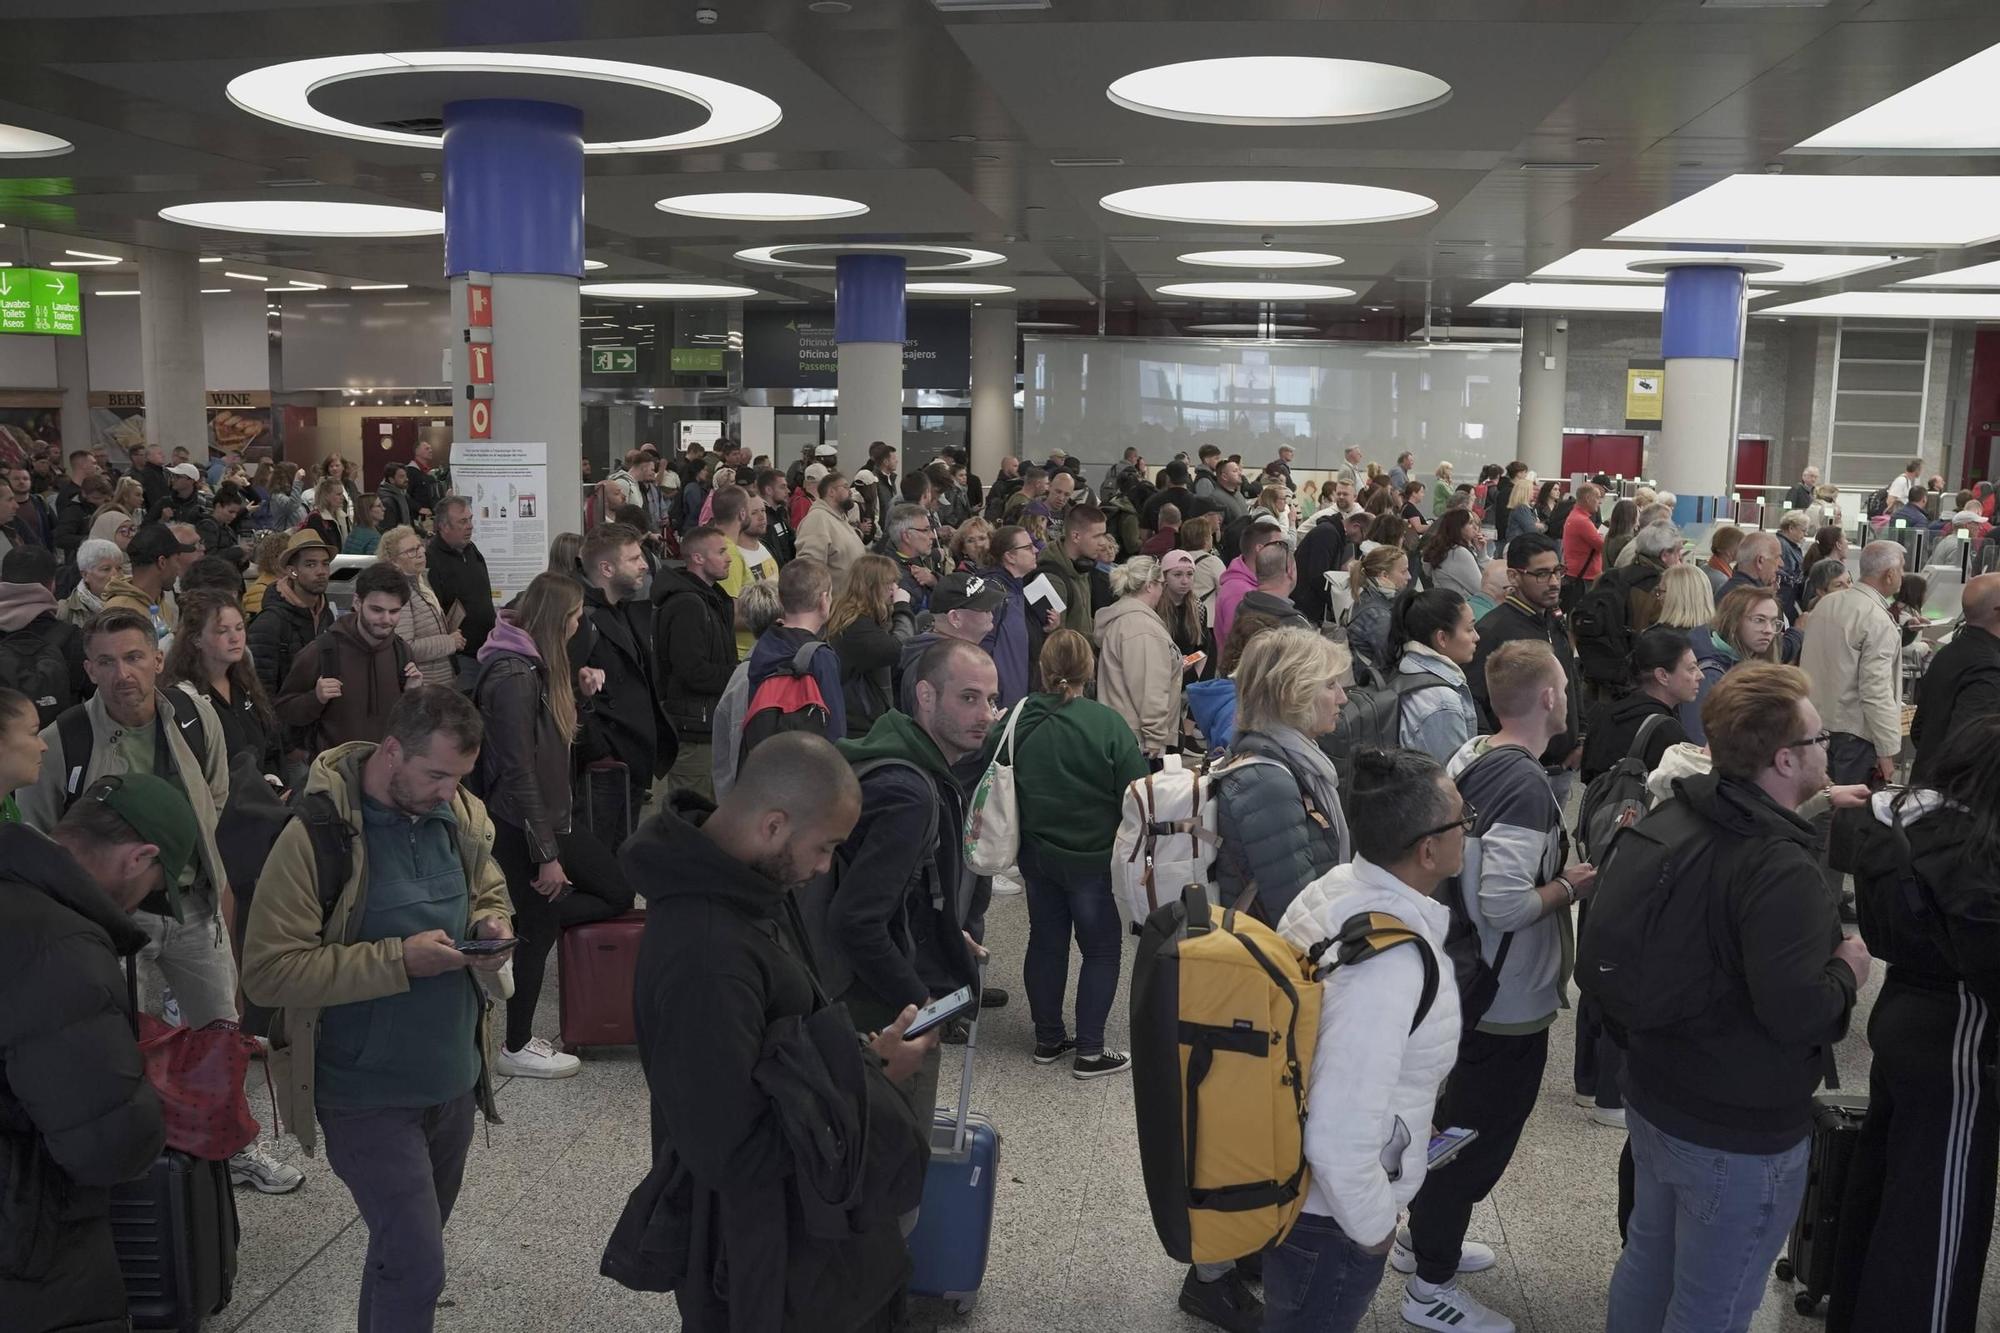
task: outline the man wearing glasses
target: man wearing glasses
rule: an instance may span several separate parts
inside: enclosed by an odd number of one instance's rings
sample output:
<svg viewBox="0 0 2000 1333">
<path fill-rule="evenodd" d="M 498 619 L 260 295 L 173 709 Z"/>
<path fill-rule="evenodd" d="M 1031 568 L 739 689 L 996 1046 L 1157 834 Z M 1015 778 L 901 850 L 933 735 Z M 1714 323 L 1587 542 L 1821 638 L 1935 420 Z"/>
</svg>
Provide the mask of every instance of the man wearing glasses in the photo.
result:
<svg viewBox="0 0 2000 1333">
<path fill-rule="evenodd" d="M 1031 535 L 1023 527 L 1012 525 L 996 528 L 991 537 L 991 556 L 995 567 L 984 575 L 1007 593 L 1007 604 L 994 613 L 992 628 L 981 643 L 994 660 L 999 678 L 1001 709 L 1010 708 L 1028 693 L 1044 634 L 1060 622 L 1051 609 L 1038 615 L 1027 607 L 1024 588 L 1033 577 L 1039 554 Z"/>
<path fill-rule="evenodd" d="M 1516 538 L 1506 548 L 1510 595 L 1478 622 L 1479 646 L 1466 675 L 1485 726 L 1495 728 L 1499 723 L 1486 689 L 1485 663 L 1502 644 L 1522 640 L 1547 643 L 1562 669 L 1566 684 L 1566 712 L 1561 726 L 1540 757 L 1552 780 L 1559 805 L 1566 798 L 1583 753 L 1579 679 L 1574 654 L 1559 607 L 1566 574 L 1556 539 L 1532 532 Z"/>
<path fill-rule="evenodd" d="M 1446 765 L 1466 806 L 1477 813 L 1462 872 L 1448 891 L 1460 896 L 1452 907 L 1476 929 L 1479 952 L 1496 984 L 1483 1014 L 1468 1009 L 1455 1070 L 1431 1124 L 1479 1131 L 1449 1168 L 1430 1177 L 1411 1204 L 1408 1237 L 1398 1236 L 1388 1261 L 1400 1272 L 1412 1274 L 1401 1308 L 1405 1323 L 1443 1333 L 1513 1333 L 1514 1323 L 1459 1287 L 1458 1274 L 1488 1269 L 1496 1263 L 1492 1248 L 1465 1239 L 1472 1212 L 1501 1179 L 1538 1097 L 1548 1050 L 1548 1032 L 1564 999 L 1574 950 L 1570 907 L 1591 895 L 1596 873 L 1589 864 L 1568 866 L 1561 805 L 1542 758 L 1571 723 L 1570 678 L 1549 644 L 1516 639 L 1491 651 L 1483 665 L 1485 701 L 1499 723 L 1494 734 L 1469 740 Z M 1516 540 L 1543 543 L 1534 565 L 1555 568 L 1552 539 L 1536 534 Z"/>
<path fill-rule="evenodd" d="M 1905 550 L 1899 542 L 1880 541 L 1867 544 L 1859 555 L 1859 577 L 1853 585 L 1822 597 L 1809 617 L 1798 663 L 1812 681 L 1813 700 L 1832 735 L 1826 766 L 1834 783 L 1892 779 L 1901 743 L 1901 633 L 1888 608 L 1900 590 L 1905 570 Z"/>
</svg>

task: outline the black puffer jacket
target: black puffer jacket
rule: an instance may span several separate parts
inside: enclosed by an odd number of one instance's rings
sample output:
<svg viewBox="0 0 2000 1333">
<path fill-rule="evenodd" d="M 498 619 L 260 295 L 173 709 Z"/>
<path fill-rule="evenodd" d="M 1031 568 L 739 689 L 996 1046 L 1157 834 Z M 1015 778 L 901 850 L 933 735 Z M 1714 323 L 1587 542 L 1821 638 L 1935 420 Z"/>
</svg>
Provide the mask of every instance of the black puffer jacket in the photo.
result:
<svg viewBox="0 0 2000 1333">
<path fill-rule="evenodd" d="M 1499 726 L 1487 696 L 1485 664 L 1492 651 L 1505 642 L 1528 639 L 1548 643 L 1566 674 L 1568 715 L 1564 732 L 1553 739 L 1541 758 L 1546 766 L 1561 765 L 1583 739 L 1577 664 L 1565 624 L 1556 614 L 1538 612 L 1511 595 L 1483 617 L 1477 624 L 1479 640 L 1474 659 L 1465 673 L 1485 726 L 1496 731 Z"/>
<path fill-rule="evenodd" d="M 548 705 L 547 670 L 526 633 L 504 621 L 497 624 L 480 656 L 481 668 L 474 699 L 485 720 L 484 742 L 479 755 L 476 790 L 492 816 L 524 831 L 531 857 L 540 864 L 560 859 L 556 835 L 570 831 L 572 815 L 570 748 Z"/>
<path fill-rule="evenodd" d="M 474 542 L 467 542 L 462 550 L 454 550 L 439 538 L 434 537 L 427 546 L 428 578 L 442 608 L 448 612 L 454 604 L 464 607 L 464 619 L 459 627 L 465 638 L 464 653 L 475 656 L 497 620 L 490 578 L 484 557 Z"/>
<path fill-rule="evenodd" d="M 1835 814 L 1829 856 L 1836 868 L 1854 873 L 1859 924 L 1872 956 L 1888 965 L 1888 976 L 1897 983 L 1954 991 L 1960 981 L 1990 1005 L 2000 1005 L 2000 877 L 1995 867 L 1968 857 L 1964 850 L 1975 827 L 1972 815 L 1942 804 L 1932 792 L 1916 790 L 1898 804 L 1895 792 L 1876 793 L 1867 806 Z"/>
<path fill-rule="evenodd" d="M 706 583 L 683 570 L 667 570 L 654 583 L 656 671 L 662 706 L 679 734 L 702 740 L 710 736 L 714 709 L 740 658 L 734 632 L 734 604 L 730 595 L 717 585 Z"/>
<path fill-rule="evenodd" d="M 142 948 L 146 938 L 60 846 L 21 824 L 0 824 L 0 978 L 0 1323 L 10 1331 L 126 1329 L 124 1285 L 112 1256 L 106 1192 L 111 1185 L 144 1174 L 165 1143 L 160 1105 L 143 1075 L 119 959 Z"/>
<path fill-rule="evenodd" d="M 652 778 L 667 771 L 677 751 L 677 737 L 660 712 L 654 680 L 652 605 L 635 599 L 611 605 L 599 589 L 585 581 L 582 624 L 567 648 L 572 668 L 591 667 L 605 672 L 604 688 L 579 706 L 583 732 L 578 747 L 585 762 L 611 756 L 626 765 L 630 782 L 640 791 L 650 787 Z"/>
<path fill-rule="evenodd" d="M 250 623 L 247 634 L 247 646 L 267 698 L 276 699 L 297 655 L 331 626 L 333 618 L 330 606 L 323 597 L 316 611 L 293 602 L 275 585 L 265 596 L 263 606 Z"/>
</svg>

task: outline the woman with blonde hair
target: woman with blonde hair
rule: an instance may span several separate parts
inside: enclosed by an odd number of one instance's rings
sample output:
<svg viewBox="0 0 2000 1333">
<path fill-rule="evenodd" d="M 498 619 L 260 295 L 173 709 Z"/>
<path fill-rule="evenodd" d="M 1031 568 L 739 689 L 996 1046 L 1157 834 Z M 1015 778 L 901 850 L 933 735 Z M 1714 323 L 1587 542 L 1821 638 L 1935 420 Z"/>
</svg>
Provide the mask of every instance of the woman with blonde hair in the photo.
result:
<svg viewBox="0 0 2000 1333">
<path fill-rule="evenodd" d="M 499 618 L 478 653 L 480 670 L 473 698 L 486 724 L 473 786 L 485 802 L 494 827 L 493 857 L 507 878 L 519 945 L 512 954 L 515 990 L 506 1003 L 505 1036 L 495 1062 L 496 1074 L 555 1079 L 576 1074 L 581 1062 L 531 1033 L 548 955 L 563 928 L 622 915 L 632 907 L 633 893 L 609 848 L 586 829 L 572 828 L 572 745 L 577 732 L 578 696 L 593 694 L 603 681 L 596 671 L 573 672 L 566 647 L 582 622 L 583 586 L 572 576 L 543 572 Z"/>
<path fill-rule="evenodd" d="M 1294 531 L 1295 525 L 1292 521 L 1288 490 L 1283 485 L 1274 484 L 1263 487 L 1252 507 L 1253 522 L 1258 511 L 1268 513 L 1277 520 L 1288 535 Z"/>
<path fill-rule="evenodd" d="M 1348 578 L 1354 606 L 1346 634 L 1356 666 L 1365 666 L 1375 680 L 1382 680 L 1387 657 L 1389 625 L 1395 599 L 1410 582 L 1410 568 L 1408 554 L 1398 545 L 1380 544 L 1369 550 L 1366 555 L 1348 565 Z"/>
<path fill-rule="evenodd" d="M 313 508 L 304 521 L 303 527 L 314 532 L 336 552 L 343 548 L 352 517 L 345 490 L 337 478 L 322 478 L 314 488 Z"/>
<path fill-rule="evenodd" d="M 855 561 L 834 601 L 821 637 L 837 651 L 846 708 L 847 734 L 852 739 L 866 736 L 877 719 L 894 706 L 893 676 L 906 643 L 917 634 L 909 590 L 901 584 L 901 572 L 894 560 L 879 554 L 867 554 Z"/>
<path fill-rule="evenodd" d="M 1148 771 L 1128 724 L 1107 706 L 1083 697 L 1096 668 L 1088 639 L 1071 629 L 1057 629 L 1044 641 L 1038 661 L 1043 690 L 1023 700 L 1014 719 L 1013 763 L 1026 780 L 1019 785 L 1020 865 L 1031 920 L 1022 973 L 1035 1033 L 1034 1062 L 1050 1065 L 1073 1053 L 1072 1077 L 1085 1080 L 1124 1071 L 1130 1057 L 1104 1047 L 1104 1025 L 1115 996 L 1122 948 L 1118 907 L 1112 895 L 1109 866 L 1125 788 Z M 1062 1019 L 1072 936 L 1082 954 L 1076 994 L 1074 1037 Z M 990 760 L 1008 726 L 1004 718 L 994 729 L 982 757 Z"/>
<path fill-rule="evenodd" d="M 1440 516 L 1446 513 L 1455 490 L 1453 479 L 1453 466 L 1448 460 L 1439 463 L 1435 473 L 1435 481 L 1431 493 L 1433 516 Z"/>
<path fill-rule="evenodd" d="M 575 532 L 558 533 L 551 543 L 547 571 L 574 577 L 579 571 L 583 534 Z"/>
<path fill-rule="evenodd" d="M 983 572 L 992 564 L 991 557 L 993 526 L 983 518 L 973 516 L 957 527 L 949 547 L 954 572 L 972 574 Z"/>
<path fill-rule="evenodd" d="M 107 509 L 117 509 L 136 518 L 142 517 L 146 512 L 143 487 L 135 477 L 129 476 L 119 479 L 113 486 L 110 498 L 99 510 L 99 515 Z"/>
<path fill-rule="evenodd" d="M 1540 532 L 1544 529 L 1535 507 L 1536 486 L 1531 473 L 1524 472 L 1515 478 L 1505 504 L 1501 541 L 1503 547 L 1519 536 Z"/>
<path fill-rule="evenodd" d="M 1141 751 L 1156 767 L 1176 744 L 1182 697 L 1182 655 L 1160 613 L 1166 589 L 1160 562 L 1141 555 L 1114 567 L 1109 577 L 1116 601 L 1095 614 L 1094 631 L 1100 654 L 1097 679 L 1099 700 L 1126 720 L 1137 739 Z"/>
<path fill-rule="evenodd" d="M 1716 606 L 1708 572 L 1703 567 L 1684 562 L 1669 567 L 1663 572 L 1660 583 L 1661 603 L 1654 624 L 1671 627 L 1685 633 L 1709 624 L 1714 618 Z"/>
<path fill-rule="evenodd" d="M 1219 587 L 1219 581 L 1226 567 L 1215 550 L 1219 532 L 1219 521 L 1215 515 L 1201 515 L 1184 520 L 1178 529 L 1176 540 L 1179 549 L 1189 552 L 1194 558 L 1194 590 L 1213 624 L 1214 599 Z"/>
<path fill-rule="evenodd" d="M 1218 879 L 1223 902 L 1235 902 L 1254 883 L 1257 916 L 1275 922 L 1304 886 L 1351 857 L 1351 843 L 1339 800 L 1337 772 L 1318 742 L 1336 728 L 1346 696 L 1338 680 L 1343 666 L 1334 643 L 1312 630 L 1294 627 L 1268 630 L 1248 643 L 1235 672 L 1237 711 L 1231 759 L 1250 757 L 1271 762 L 1232 764 L 1220 778 Z"/>
<path fill-rule="evenodd" d="M 410 646 L 412 655 L 427 685 L 454 685 L 459 671 L 454 656 L 464 650 L 464 634 L 451 624 L 427 576 L 427 547 L 413 527 L 401 526 L 384 533 L 378 545 L 377 558 L 396 567 L 409 581 L 411 594 L 399 617 L 397 632 Z"/>
</svg>

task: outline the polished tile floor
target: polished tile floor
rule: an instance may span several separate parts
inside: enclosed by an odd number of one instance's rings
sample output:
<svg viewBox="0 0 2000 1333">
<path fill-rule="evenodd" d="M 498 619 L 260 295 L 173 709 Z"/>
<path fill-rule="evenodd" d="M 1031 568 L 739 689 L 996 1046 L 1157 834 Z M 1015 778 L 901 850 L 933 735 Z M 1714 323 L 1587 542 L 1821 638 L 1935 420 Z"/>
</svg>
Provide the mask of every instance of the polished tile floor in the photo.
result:
<svg viewBox="0 0 2000 1333">
<path fill-rule="evenodd" d="M 1030 1029 L 1017 977 L 1027 928 L 1024 902 L 1017 897 L 996 899 L 989 930 L 998 980 L 1015 998 L 983 1023 L 973 1101 L 1002 1131 L 1002 1170 L 991 1264 L 979 1304 L 964 1320 L 944 1314 L 938 1327 L 974 1333 L 1098 1333 L 1106 1329 L 1195 1331 L 1206 1327 L 1174 1308 L 1182 1270 L 1163 1256 L 1150 1227 L 1134 1146 L 1130 1079 L 1072 1080 L 1064 1066 L 1036 1067 L 1029 1061 Z M 646 1089 L 633 1051 L 590 1055 L 580 1076 L 557 1082 L 512 1080 L 498 1090 L 504 1124 L 477 1133 L 458 1210 L 447 1231 L 450 1277 L 438 1328 L 451 1331 L 660 1330 L 678 1327 L 671 1299 L 628 1292 L 597 1275 L 600 1251 L 626 1195 L 648 1168 Z M 1507 1178 L 1475 1218 L 1474 1235 L 1496 1246 L 1499 1268 L 1466 1281 L 1478 1295 L 1535 1333 L 1592 1333 L 1603 1328 L 1603 1296 L 1617 1252 L 1615 1167 L 1622 1136 L 1587 1122 L 1567 1094 L 1572 1025 L 1566 1012 L 1554 1030 L 1546 1090 Z M 235 1299 L 210 1329 L 303 1333 L 352 1329 L 365 1233 L 344 1190 L 319 1159 L 306 1159 L 288 1138 L 276 1151 L 308 1171 L 307 1185 L 291 1196 L 267 1197 L 239 1191 L 244 1236 Z M 1763 1332 L 1816 1330 L 1774 1281 L 1754 1326 Z M 1865 1013 L 1839 1054 L 1844 1081 L 1865 1087 Z M 1400 1289 L 1392 1272 L 1376 1300 L 1372 1328 L 1387 1333 L 1404 1327 L 1396 1312 Z M 1989 1262 L 1985 1328 L 2000 1329 L 2000 1285 Z M 556 1017 L 553 967 L 539 1027 L 552 1036 Z M 1114 1044 L 1125 1027 L 1123 987 L 1111 1021 Z M 942 1086 L 957 1088 L 958 1057 L 949 1052 Z"/>
</svg>

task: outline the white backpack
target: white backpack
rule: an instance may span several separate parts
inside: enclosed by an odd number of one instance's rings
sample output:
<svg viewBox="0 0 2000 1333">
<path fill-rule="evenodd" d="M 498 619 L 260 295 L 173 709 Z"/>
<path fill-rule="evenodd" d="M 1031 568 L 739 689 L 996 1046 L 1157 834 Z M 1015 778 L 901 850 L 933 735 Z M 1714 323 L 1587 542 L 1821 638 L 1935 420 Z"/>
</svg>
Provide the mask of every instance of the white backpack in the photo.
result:
<svg viewBox="0 0 2000 1333">
<path fill-rule="evenodd" d="M 1214 864 L 1219 851 L 1219 781 L 1224 774 L 1239 766 L 1264 763 L 1283 768 L 1272 759 L 1245 755 L 1203 771 L 1186 768 L 1164 770 L 1132 781 L 1125 791 L 1111 861 L 1113 895 L 1128 931 L 1134 935 L 1159 906 L 1177 901 L 1188 884 L 1210 885 L 1214 880 Z"/>
</svg>

